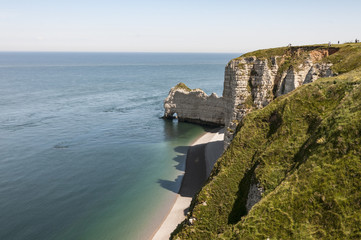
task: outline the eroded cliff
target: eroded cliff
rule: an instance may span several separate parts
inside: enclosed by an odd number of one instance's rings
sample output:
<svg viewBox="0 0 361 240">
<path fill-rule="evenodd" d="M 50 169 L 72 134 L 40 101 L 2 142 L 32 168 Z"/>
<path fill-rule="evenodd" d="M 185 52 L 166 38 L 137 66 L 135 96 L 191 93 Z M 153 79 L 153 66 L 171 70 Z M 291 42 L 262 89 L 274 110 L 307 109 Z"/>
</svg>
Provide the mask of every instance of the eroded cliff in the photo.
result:
<svg viewBox="0 0 361 240">
<path fill-rule="evenodd" d="M 288 93 L 300 86 L 304 84 L 312 82 L 321 77 L 329 77 L 333 75 L 331 68 L 332 63 L 322 62 L 322 59 L 337 51 L 335 48 L 317 49 L 302 47 L 295 47 L 293 48 L 281 48 L 273 55 L 266 50 L 259 52 L 252 52 L 230 61 L 225 68 L 225 73 L 223 97 L 225 100 L 225 123 L 226 127 L 225 136 L 225 147 L 227 147 L 232 139 L 237 127 L 239 123 L 247 113 L 254 109 L 259 109 L 264 107 L 277 97 Z"/>
<path fill-rule="evenodd" d="M 238 125 L 247 113 L 254 109 L 259 109 L 264 107 L 277 97 L 289 92 L 304 84 L 312 82 L 321 77 L 329 77 L 333 75 L 331 68 L 332 63 L 322 60 L 337 51 L 339 49 L 322 46 L 314 46 L 312 47 L 292 47 L 262 50 L 246 54 L 229 62 L 225 69 L 223 96 L 218 98 L 214 93 L 209 96 L 199 89 L 191 90 L 183 84 L 179 84 L 171 90 L 164 104 L 165 110 L 164 117 L 171 118 L 176 114 L 180 121 L 186 121 L 214 125 L 225 125 L 225 148 L 228 146 L 232 139 Z"/>
<path fill-rule="evenodd" d="M 178 118 L 179 121 L 191 122 L 209 125 L 215 125 L 217 126 L 224 125 L 225 121 L 224 114 L 224 101 L 222 97 L 218 97 L 214 92 L 209 96 L 203 91 L 199 89 L 193 89 L 188 88 L 184 83 L 180 83 L 172 88 L 169 93 L 168 97 L 165 99 L 164 104 L 165 111 L 164 116 L 166 118 Z"/>
</svg>

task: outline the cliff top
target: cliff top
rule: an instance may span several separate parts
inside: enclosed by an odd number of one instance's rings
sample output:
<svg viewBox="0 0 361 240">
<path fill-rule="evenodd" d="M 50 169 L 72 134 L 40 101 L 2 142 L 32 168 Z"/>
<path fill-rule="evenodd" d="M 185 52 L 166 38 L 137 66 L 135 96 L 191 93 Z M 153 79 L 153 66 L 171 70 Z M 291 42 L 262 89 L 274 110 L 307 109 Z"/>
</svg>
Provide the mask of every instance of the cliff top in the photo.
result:
<svg viewBox="0 0 361 240">
<path fill-rule="evenodd" d="M 232 60 L 241 60 L 245 58 L 254 57 L 261 59 L 266 59 L 270 62 L 272 62 L 272 58 L 279 57 L 283 57 L 283 64 L 286 66 L 298 64 L 307 56 L 309 56 L 319 61 L 328 62 L 333 64 L 332 69 L 333 73 L 340 74 L 345 73 L 355 69 L 361 66 L 361 43 L 347 43 L 343 44 L 334 44 L 329 47 L 328 44 L 313 45 L 299 46 L 285 47 L 265 49 L 255 51 L 244 54 L 237 58 Z"/>
</svg>

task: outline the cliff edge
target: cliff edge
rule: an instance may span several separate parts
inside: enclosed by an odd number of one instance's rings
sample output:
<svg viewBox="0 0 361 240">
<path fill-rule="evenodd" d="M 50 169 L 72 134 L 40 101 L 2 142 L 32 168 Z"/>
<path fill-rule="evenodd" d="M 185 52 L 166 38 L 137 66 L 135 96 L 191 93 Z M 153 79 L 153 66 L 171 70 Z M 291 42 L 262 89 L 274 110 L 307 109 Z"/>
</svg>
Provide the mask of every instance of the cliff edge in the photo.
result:
<svg viewBox="0 0 361 240">
<path fill-rule="evenodd" d="M 245 110 L 247 114 L 239 117 L 237 109 L 229 119 L 241 120 L 237 124 L 234 137 L 228 148 L 217 161 L 207 182 L 200 192 L 194 197 L 186 220 L 180 224 L 173 234 L 171 239 L 361 239 L 361 180 L 361 44 L 342 44 L 333 53 L 324 51 L 328 46 L 308 46 L 300 48 L 300 59 L 296 48 L 283 57 L 279 52 L 290 51 L 285 48 L 264 50 L 232 60 L 226 67 L 226 82 L 233 83 L 237 90 L 223 95 L 225 105 L 229 103 L 227 98 L 239 101 L 230 106 L 224 106 L 230 111 L 233 107 Z M 317 60 L 312 60 L 312 53 L 323 55 Z M 246 98 L 252 100 L 248 105 Z M 288 56 L 297 56 L 288 60 Z"/>
</svg>

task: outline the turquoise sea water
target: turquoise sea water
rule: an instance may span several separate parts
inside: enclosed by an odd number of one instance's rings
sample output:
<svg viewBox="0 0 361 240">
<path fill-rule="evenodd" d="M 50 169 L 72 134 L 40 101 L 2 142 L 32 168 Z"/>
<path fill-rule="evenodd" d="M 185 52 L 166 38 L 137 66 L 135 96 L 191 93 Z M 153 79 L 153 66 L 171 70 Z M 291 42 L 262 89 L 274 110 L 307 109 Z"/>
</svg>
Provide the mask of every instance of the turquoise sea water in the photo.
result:
<svg viewBox="0 0 361 240">
<path fill-rule="evenodd" d="M 162 120 L 163 102 L 170 88 L 179 82 L 184 82 L 191 88 L 200 87 L 208 93 L 215 92 L 220 96 L 223 88 L 224 65 L 238 54 L 176 54 L 154 53 L 0 53 L 0 239 L 22 240 L 59 239 L 143 239 L 155 230 L 171 205 L 179 182 L 175 181 L 183 164 L 181 156 L 186 152 L 186 147 L 205 130 L 201 126 Z"/>
</svg>

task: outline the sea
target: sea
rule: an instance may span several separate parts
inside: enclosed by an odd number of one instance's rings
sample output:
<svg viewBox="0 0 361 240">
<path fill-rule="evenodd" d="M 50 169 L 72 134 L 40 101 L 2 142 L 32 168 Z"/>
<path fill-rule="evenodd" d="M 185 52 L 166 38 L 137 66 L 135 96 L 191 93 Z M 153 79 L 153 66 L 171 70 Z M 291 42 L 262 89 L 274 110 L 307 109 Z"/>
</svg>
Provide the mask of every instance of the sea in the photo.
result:
<svg viewBox="0 0 361 240">
<path fill-rule="evenodd" d="M 159 226 L 170 209 L 180 185 L 179 180 L 184 168 L 184 156 L 189 145 L 207 129 L 198 125 L 163 119 L 163 102 L 171 87 L 182 81 L 191 88 L 201 88 L 208 94 L 214 92 L 221 96 L 223 88 L 224 68 L 229 60 L 240 55 L 236 53 L 120 53 L 0 52 L 0 240 L 50 240 L 149 239 Z"/>
</svg>

